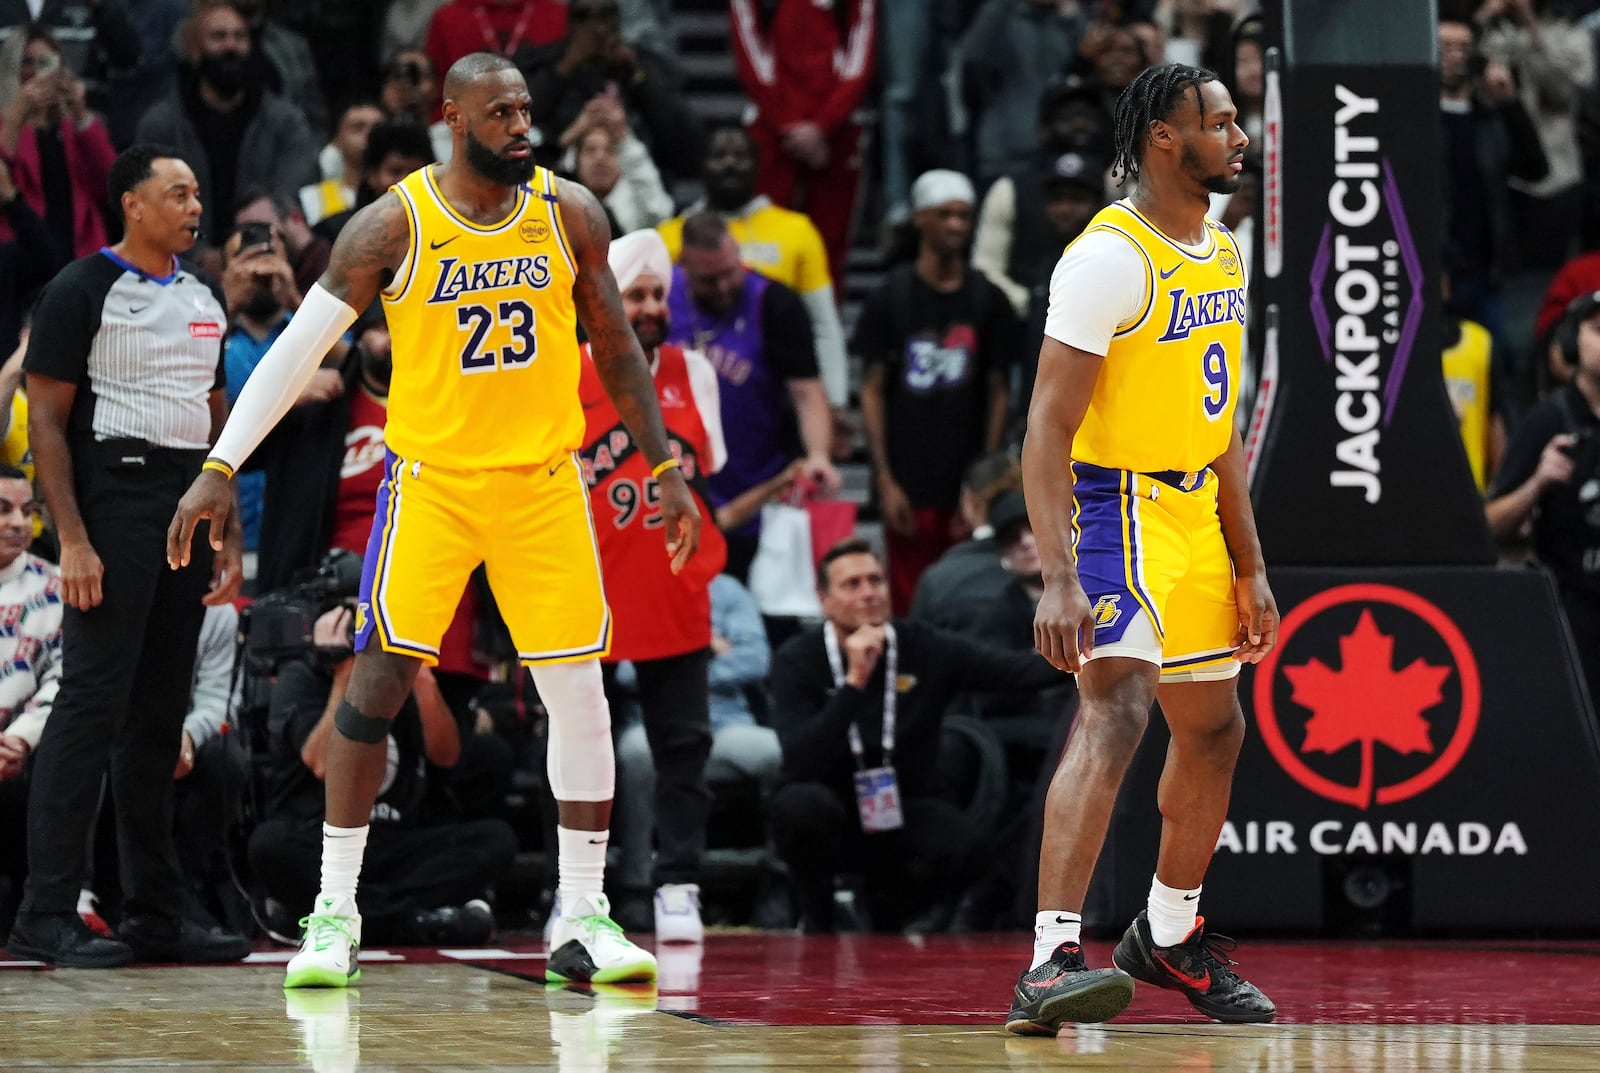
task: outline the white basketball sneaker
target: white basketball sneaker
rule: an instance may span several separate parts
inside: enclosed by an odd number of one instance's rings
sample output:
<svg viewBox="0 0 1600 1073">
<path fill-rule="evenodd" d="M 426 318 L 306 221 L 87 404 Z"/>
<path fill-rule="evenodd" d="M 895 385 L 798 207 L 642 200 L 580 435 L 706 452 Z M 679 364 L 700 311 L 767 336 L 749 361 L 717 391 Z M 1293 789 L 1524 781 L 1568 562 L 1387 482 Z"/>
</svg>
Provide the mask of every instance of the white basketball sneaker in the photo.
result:
<svg viewBox="0 0 1600 1073">
<path fill-rule="evenodd" d="M 656 890 L 654 901 L 655 931 L 658 943 L 701 943 L 704 938 L 704 928 L 700 912 L 699 889 L 698 884 L 664 884 Z"/>
<path fill-rule="evenodd" d="M 658 973 L 654 955 L 630 942 L 609 915 L 609 902 L 603 894 L 588 894 L 561 905 L 561 914 L 552 931 L 546 975 L 548 980 L 605 983 L 654 980 Z"/>
<path fill-rule="evenodd" d="M 284 987 L 289 988 L 318 987 L 346 987 L 360 978 L 359 958 L 361 920 L 352 899 L 319 895 L 314 912 L 300 921 L 304 934 L 299 952 L 288 963 Z"/>
</svg>

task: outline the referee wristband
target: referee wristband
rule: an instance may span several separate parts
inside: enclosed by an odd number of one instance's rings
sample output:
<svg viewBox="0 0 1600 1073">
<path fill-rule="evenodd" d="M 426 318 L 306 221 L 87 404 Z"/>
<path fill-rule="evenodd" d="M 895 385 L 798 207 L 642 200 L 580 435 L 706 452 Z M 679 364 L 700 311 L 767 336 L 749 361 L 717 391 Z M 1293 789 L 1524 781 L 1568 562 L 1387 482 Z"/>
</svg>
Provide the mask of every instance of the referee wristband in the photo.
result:
<svg viewBox="0 0 1600 1073">
<path fill-rule="evenodd" d="M 202 464 L 202 472 L 209 470 L 221 473 L 226 479 L 231 480 L 235 475 L 234 469 L 224 461 L 214 458 L 209 458 Z"/>
<path fill-rule="evenodd" d="M 675 457 L 671 457 L 654 467 L 652 471 L 652 477 L 658 479 L 666 472 L 673 469 L 680 468 L 680 461 Z"/>
</svg>

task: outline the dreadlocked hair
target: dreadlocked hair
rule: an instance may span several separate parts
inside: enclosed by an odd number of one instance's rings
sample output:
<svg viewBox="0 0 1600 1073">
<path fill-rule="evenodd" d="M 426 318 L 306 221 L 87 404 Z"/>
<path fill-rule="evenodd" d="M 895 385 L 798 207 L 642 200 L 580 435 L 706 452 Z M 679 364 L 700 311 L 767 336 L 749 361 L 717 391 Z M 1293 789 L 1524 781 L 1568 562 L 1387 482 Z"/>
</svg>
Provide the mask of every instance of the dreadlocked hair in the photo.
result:
<svg viewBox="0 0 1600 1073">
<path fill-rule="evenodd" d="M 1151 123 L 1168 119 L 1187 91 L 1193 87 L 1202 124 L 1204 120 L 1204 104 L 1199 91 L 1201 85 L 1219 78 L 1212 70 L 1175 63 L 1169 63 L 1144 69 L 1120 94 L 1115 108 L 1113 169 L 1118 175 L 1118 185 L 1138 178 Z"/>
</svg>

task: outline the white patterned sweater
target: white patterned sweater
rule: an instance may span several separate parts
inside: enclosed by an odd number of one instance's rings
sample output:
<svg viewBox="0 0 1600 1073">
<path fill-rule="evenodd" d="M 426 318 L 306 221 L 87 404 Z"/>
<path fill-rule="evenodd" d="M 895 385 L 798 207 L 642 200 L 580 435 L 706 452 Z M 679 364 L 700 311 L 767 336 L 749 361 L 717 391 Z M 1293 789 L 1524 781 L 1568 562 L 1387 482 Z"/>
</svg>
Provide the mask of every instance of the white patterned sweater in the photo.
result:
<svg viewBox="0 0 1600 1073">
<path fill-rule="evenodd" d="M 35 749 L 60 685 L 62 653 L 62 605 L 58 567 L 26 552 L 0 571 L 0 734 L 19 736 Z"/>
</svg>

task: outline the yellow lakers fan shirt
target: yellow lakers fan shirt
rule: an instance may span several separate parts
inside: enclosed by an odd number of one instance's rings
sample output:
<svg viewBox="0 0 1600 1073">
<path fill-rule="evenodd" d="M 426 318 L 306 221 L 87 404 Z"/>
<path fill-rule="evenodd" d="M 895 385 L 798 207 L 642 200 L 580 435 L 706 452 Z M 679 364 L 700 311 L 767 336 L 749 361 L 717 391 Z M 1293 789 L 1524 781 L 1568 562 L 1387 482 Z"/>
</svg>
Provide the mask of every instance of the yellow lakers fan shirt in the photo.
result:
<svg viewBox="0 0 1600 1073">
<path fill-rule="evenodd" d="M 1244 265 L 1231 232 L 1208 219 L 1202 243 L 1192 247 L 1167 238 L 1124 199 L 1103 209 L 1064 253 L 1053 275 L 1045 335 L 1104 358 L 1089 408 L 1072 446 L 1072 459 L 1108 468 L 1145 472 L 1201 470 L 1225 452 L 1233 433 L 1232 419 L 1238 396 L 1246 294 Z"/>
<path fill-rule="evenodd" d="M 409 216 L 411 250 L 383 298 L 393 342 L 393 367 L 386 438 L 389 449 L 398 457 L 459 470 L 529 466 L 573 452 L 583 444 L 584 420 L 578 394 L 580 364 L 572 290 L 576 273 L 571 247 L 561 224 L 553 175 L 542 167 L 518 193 L 516 204 L 502 221 L 477 225 L 455 211 L 440 192 L 431 166 L 414 173 L 395 186 Z"/>
</svg>

